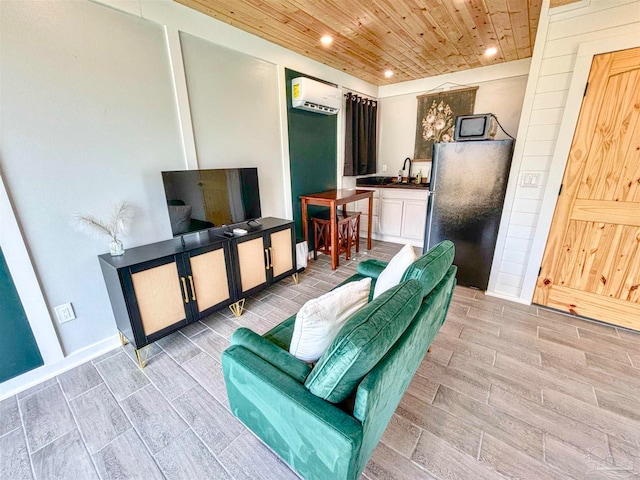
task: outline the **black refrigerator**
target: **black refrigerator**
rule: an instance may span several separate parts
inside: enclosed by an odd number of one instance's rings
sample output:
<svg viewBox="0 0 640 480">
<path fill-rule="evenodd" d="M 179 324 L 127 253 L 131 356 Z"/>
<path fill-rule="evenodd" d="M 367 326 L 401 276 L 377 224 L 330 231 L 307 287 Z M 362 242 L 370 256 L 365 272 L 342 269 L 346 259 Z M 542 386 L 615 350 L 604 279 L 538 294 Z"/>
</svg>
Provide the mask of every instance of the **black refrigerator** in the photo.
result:
<svg viewBox="0 0 640 480">
<path fill-rule="evenodd" d="M 513 140 L 479 141 L 434 143 L 424 247 L 424 252 L 442 240 L 451 240 L 455 245 L 455 256 L 454 263 L 458 268 L 457 280 L 459 285 L 486 290 L 491 269 L 513 152 Z"/>
</svg>

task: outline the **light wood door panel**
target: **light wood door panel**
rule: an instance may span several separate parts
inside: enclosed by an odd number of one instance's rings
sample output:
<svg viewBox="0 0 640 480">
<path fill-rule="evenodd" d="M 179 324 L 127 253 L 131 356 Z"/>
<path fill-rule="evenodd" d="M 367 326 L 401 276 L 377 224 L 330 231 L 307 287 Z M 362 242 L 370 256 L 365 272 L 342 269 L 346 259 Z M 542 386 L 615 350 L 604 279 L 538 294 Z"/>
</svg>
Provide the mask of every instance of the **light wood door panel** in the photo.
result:
<svg viewBox="0 0 640 480">
<path fill-rule="evenodd" d="M 226 267 L 224 249 L 219 247 L 219 249 L 198 255 L 189 258 L 193 281 L 193 287 L 195 294 L 198 311 L 201 312 L 218 304 L 230 298 L 227 276 L 228 272 Z"/>
<path fill-rule="evenodd" d="M 292 251 L 291 228 L 274 233 L 270 235 L 271 250 L 270 251 L 271 263 L 273 278 L 292 270 L 293 266 Z"/>
<path fill-rule="evenodd" d="M 265 266 L 265 252 L 263 238 L 261 237 L 255 239 L 238 243 L 237 247 L 242 293 L 254 288 L 267 282 L 267 272 Z"/>
<path fill-rule="evenodd" d="M 162 265 L 139 272 L 131 275 L 137 303 L 145 335 L 148 336 L 156 332 L 186 319 L 185 300 L 180 285 L 181 280 L 175 262 Z"/>
<path fill-rule="evenodd" d="M 588 86 L 579 117 L 550 233 L 534 295 L 534 302 L 580 315 L 640 330 L 640 58 L 640 48 L 594 56 Z"/>
</svg>

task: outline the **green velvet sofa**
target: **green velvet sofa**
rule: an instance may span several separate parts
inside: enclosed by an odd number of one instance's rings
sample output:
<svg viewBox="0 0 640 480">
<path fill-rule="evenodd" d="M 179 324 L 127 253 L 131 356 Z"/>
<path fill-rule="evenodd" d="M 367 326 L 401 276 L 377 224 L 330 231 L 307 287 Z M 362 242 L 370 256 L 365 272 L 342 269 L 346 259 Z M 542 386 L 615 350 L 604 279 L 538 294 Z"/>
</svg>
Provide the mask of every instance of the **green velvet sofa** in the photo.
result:
<svg viewBox="0 0 640 480">
<path fill-rule="evenodd" d="M 238 329 L 231 338 L 231 346 L 223 353 L 222 364 L 230 406 L 233 413 L 239 419 L 305 479 L 326 480 L 355 479 L 361 474 L 433 339 L 444 321 L 456 281 L 456 267 L 452 265 L 454 250 L 452 242 L 444 241 L 417 259 L 407 270 L 400 284 L 379 296 L 349 318 L 329 348 L 313 368 L 289 354 L 288 350 L 295 320 L 295 315 L 261 336 L 245 328 Z M 373 291 L 375 281 L 387 263 L 369 259 L 358 264 L 358 272 L 343 283 L 371 277 Z"/>
</svg>

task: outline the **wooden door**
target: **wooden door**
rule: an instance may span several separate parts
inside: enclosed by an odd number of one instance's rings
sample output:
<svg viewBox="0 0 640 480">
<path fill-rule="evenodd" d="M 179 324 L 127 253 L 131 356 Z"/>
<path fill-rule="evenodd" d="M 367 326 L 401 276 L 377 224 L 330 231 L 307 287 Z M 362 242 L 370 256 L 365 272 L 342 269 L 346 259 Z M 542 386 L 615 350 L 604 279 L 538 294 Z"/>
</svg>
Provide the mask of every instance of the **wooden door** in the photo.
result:
<svg viewBox="0 0 640 480">
<path fill-rule="evenodd" d="M 549 237 L 533 299 L 535 303 L 634 329 L 640 329 L 640 48 L 594 56 L 587 90 L 582 105 Z"/>
<path fill-rule="evenodd" d="M 199 172 L 199 185 L 205 209 L 206 220 L 213 223 L 218 226 L 223 225 L 227 225 L 233 223 L 230 213 L 229 196 L 229 192 L 225 170 L 207 170 Z"/>
<path fill-rule="evenodd" d="M 294 267 L 292 232 L 292 227 L 287 228 L 270 234 L 270 243 L 269 252 L 270 266 L 272 270 L 272 277 L 276 278 L 280 276 L 291 272 Z"/>
</svg>

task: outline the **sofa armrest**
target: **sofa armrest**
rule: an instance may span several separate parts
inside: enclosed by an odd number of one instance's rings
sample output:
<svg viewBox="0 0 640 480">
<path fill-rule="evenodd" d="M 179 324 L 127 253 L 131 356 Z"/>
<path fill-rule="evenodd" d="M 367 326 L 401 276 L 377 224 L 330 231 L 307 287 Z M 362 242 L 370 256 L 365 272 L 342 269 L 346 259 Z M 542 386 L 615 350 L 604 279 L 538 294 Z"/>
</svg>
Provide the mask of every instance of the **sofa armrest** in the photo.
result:
<svg viewBox="0 0 640 480">
<path fill-rule="evenodd" d="M 307 479 L 346 478 L 355 478 L 354 470 L 362 443 L 362 426 L 358 421 L 334 405 L 312 394 L 299 382 L 245 348 L 234 344 L 222 354 L 222 364 L 231 411 L 256 435 L 268 445 L 295 470 Z"/>
<path fill-rule="evenodd" d="M 362 275 L 368 277 L 375 279 L 377 279 L 381 273 L 387 265 L 387 262 L 372 259 L 357 263 L 357 272 Z"/>
<path fill-rule="evenodd" d="M 240 328 L 233 333 L 230 341 L 231 345 L 238 345 L 243 347 L 290 376 L 299 382 L 303 383 L 311 371 L 311 367 L 286 351 L 247 328 Z"/>
</svg>

